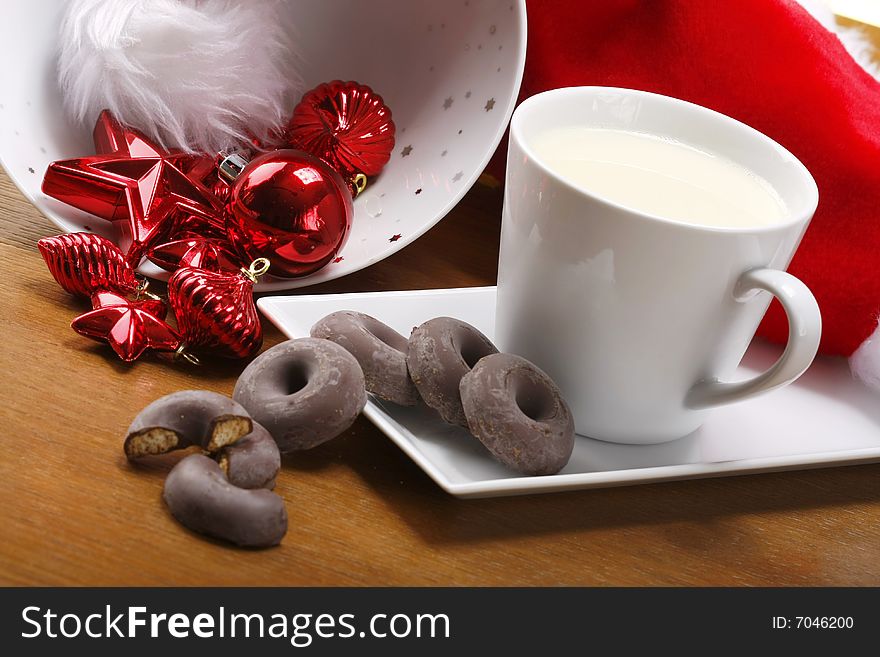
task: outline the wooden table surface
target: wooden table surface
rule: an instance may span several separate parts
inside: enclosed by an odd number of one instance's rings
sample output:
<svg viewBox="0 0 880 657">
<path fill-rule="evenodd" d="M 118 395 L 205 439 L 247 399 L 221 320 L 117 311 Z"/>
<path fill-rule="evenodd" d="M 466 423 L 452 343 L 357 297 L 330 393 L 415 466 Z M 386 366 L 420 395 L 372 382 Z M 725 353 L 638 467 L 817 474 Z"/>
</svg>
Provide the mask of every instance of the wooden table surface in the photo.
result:
<svg viewBox="0 0 880 657">
<path fill-rule="evenodd" d="M 54 284 L 36 250 L 36 240 L 57 232 L 0 171 L 0 305 L 2 312 L 0 459 L 0 584 L 43 585 L 860 585 L 880 585 L 880 464 L 489 500 L 458 500 L 444 493 L 388 439 L 363 418 L 346 434 L 312 451 L 285 458 L 276 490 L 287 502 L 291 526 L 282 546 L 264 551 L 236 550 L 192 534 L 173 521 L 161 500 L 163 478 L 173 461 L 133 468 L 122 455 L 122 438 L 131 418 L 152 399 L 180 389 L 206 388 L 230 395 L 241 364 L 172 367 L 147 358 L 133 365 L 124 365 L 105 347 L 70 331 L 69 321 L 85 308 Z M 442 222 L 419 241 L 376 266 L 308 292 L 360 291 L 484 285 L 495 281 L 501 192 L 479 186 Z M 267 344 L 278 342 L 282 336 L 267 324 Z"/>
</svg>

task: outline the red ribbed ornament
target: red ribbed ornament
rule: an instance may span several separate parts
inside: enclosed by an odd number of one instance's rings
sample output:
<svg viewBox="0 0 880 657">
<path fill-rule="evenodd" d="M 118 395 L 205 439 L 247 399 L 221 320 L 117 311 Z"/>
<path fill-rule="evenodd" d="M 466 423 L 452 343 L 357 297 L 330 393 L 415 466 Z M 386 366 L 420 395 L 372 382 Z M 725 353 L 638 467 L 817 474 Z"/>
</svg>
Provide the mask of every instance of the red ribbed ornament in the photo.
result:
<svg viewBox="0 0 880 657">
<path fill-rule="evenodd" d="M 381 97 L 368 86 L 353 82 L 336 80 L 318 86 L 306 93 L 294 111 L 287 127 L 285 137 L 290 147 L 305 151 L 323 159 L 347 180 L 359 173 L 369 176 L 377 175 L 389 160 L 395 142 L 395 129 L 390 110 Z"/>
<path fill-rule="evenodd" d="M 82 232 L 49 237 L 39 240 L 38 247 L 54 279 L 69 293 L 84 296 L 91 296 L 96 291 L 109 290 L 132 294 L 139 286 L 134 271 L 120 248 L 107 239 L 95 234 Z"/>
<path fill-rule="evenodd" d="M 257 259 L 246 269 L 242 268 L 239 273 L 222 273 L 191 267 L 184 267 L 176 271 L 168 281 L 168 300 L 176 319 L 179 333 L 188 351 L 207 352 L 220 356 L 234 358 L 246 358 L 256 353 L 262 345 L 262 328 L 253 298 L 253 286 L 257 278 L 268 270 L 269 262 L 264 259 Z"/>
</svg>

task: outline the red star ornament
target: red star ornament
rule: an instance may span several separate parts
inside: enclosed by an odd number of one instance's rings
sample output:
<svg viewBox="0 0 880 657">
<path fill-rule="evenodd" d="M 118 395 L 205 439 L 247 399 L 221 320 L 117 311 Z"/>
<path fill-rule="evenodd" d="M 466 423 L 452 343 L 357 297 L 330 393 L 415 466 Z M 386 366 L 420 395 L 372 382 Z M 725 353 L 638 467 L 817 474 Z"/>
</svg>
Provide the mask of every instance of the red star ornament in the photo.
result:
<svg viewBox="0 0 880 657">
<path fill-rule="evenodd" d="M 122 360 L 128 362 L 134 361 L 148 349 L 171 352 L 176 350 L 180 345 L 180 337 L 164 320 L 167 310 L 163 300 L 151 299 L 133 301 L 114 292 L 102 291 L 92 295 L 93 310 L 78 317 L 71 323 L 71 327 L 78 333 L 95 340 L 108 342 Z"/>
<path fill-rule="evenodd" d="M 164 152 L 139 132 L 120 124 L 106 109 L 99 117 L 93 135 L 98 155 L 54 162 L 49 166 L 43 180 L 42 191 L 49 196 L 116 224 L 120 232 L 120 245 L 126 252 L 126 257 L 132 265 L 137 265 L 145 252 L 163 239 L 178 218 L 189 216 L 213 225 L 222 221 L 222 202 L 198 180 L 188 177 L 185 171 L 192 166 L 195 158 L 201 157 L 178 152 Z"/>
<path fill-rule="evenodd" d="M 111 290 L 100 290 L 93 293 L 90 298 L 93 310 L 105 307 L 137 303 L 138 307 L 160 320 L 165 320 L 168 310 L 167 303 L 162 299 L 154 295 L 147 293 L 147 298 L 142 299 L 138 298 L 134 301 L 130 301 L 128 297 Z"/>
</svg>

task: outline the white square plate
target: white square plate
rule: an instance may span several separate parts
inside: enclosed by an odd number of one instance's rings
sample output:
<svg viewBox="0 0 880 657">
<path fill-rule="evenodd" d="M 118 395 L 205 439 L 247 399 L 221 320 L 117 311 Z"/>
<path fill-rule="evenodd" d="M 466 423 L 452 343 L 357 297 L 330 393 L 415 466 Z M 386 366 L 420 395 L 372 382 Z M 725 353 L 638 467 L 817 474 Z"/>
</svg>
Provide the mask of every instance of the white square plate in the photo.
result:
<svg viewBox="0 0 880 657">
<path fill-rule="evenodd" d="M 880 404 L 876 395 L 852 378 L 844 359 L 820 357 L 796 383 L 756 399 L 716 409 L 701 430 L 671 443 L 643 446 L 616 445 L 577 436 L 572 459 L 559 475 L 532 477 L 516 475 L 494 461 L 480 443 L 460 428 L 447 425 L 425 407 L 404 408 L 371 397 L 364 413 L 446 491 L 456 496 L 472 498 L 548 492 L 694 478 L 880 461 Z M 258 301 L 259 309 L 289 337 L 304 337 L 317 320 L 335 310 L 354 310 L 370 314 L 408 337 L 413 327 L 432 317 L 447 315 L 471 323 L 491 338 L 494 334 L 495 287 L 349 294 L 264 297 Z M 753 345 L 740 367 L 744 377 L 766 368 L 776 358 L 779 348 L 759 342 Z"/>
</svg>

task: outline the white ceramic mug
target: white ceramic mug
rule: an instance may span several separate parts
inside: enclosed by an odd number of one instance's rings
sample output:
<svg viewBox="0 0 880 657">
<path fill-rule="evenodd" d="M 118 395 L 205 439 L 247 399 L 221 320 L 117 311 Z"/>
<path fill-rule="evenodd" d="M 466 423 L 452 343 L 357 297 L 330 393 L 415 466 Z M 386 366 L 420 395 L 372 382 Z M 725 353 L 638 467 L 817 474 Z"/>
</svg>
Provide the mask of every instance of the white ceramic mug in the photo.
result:
<svg viewBox="0 0 880 657">
<path fill-rule="evenodd" d="M 699 428 L 711 406 L 737 401 L 792 382 L 806 370 L 817 352 L 821 330 L 820 310 L 808 287 L 785 271 L 818 204 L 818 190 L 810 173 L 790 152 L 759 132 L 727 116 L 684 101 L 640 91 L 598 87 L 556 89 L 527 99 L 515 111 L 511 124 L 499 267 L 496 328 L 499 349 L 531 359 L 558 383 L 573 412 L 578 433 L 606 441 L 648 444 L 679 438 Z M 685 224 L 625 208 L 568 183 L 536 158 L 530 144 L 539 133 L 551 127 L 576 125 L 624 129 L 666 136 L 728 157 L 766 179 L 786 202 L 788 218 L 769 226 L 720 228 Z M 746 381 L 730 381 L 774 295 L 788 314 L 789 336 L 783 355 L 766 372 Z"/>
</svg>

